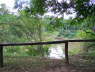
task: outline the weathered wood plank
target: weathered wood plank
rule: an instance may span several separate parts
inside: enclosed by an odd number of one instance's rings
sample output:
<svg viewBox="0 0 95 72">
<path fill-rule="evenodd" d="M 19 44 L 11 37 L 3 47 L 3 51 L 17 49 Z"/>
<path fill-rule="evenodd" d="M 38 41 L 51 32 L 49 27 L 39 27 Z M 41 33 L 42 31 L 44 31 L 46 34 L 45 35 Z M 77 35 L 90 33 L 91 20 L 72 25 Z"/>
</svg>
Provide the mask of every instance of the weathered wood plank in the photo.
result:
<svg viewBox="0 0 95 72">
<path fill-rule="evenodd" d="M 69 60 L 68 51 L 68 42 L 66 42 L 65 45 L 65 58 L 66 64 L 69 64 Z"/>
<path fill-rule="evenodd" d="M 68 42 L 95 42 L 95 40 L 63 40 L 61 41 L 55 41 L 43 42 L 35 42 L 23 43 L 0 43 L 0 46 L 22 46 L 25 45 L 23 46 L 28 45 L 41 45 L 54 44 L 58 44 Z"/>
<path fill-rule="evenodd" d="M 3 67 L 3 46 L 0 46 L 0 67 Z"/>
</svg>

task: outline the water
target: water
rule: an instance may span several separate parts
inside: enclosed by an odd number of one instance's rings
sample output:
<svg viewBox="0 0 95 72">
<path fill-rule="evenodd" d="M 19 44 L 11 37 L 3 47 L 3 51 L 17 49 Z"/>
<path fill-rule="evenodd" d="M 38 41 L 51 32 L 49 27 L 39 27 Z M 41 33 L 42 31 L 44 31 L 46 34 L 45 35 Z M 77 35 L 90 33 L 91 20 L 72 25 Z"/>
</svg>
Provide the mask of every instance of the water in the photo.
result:
<svg viewBox="0 0 95 72">
<path fill-rule="evenodd" d="M 60 45 L 56 45 L 54 46 L 49 48 L 49 52 L 50 52 L 48 56 L 49 58 L 54 59 L 61 59 L 65 58 L 64 50 L 63 49 L 64 47 Z"/>
</svg>

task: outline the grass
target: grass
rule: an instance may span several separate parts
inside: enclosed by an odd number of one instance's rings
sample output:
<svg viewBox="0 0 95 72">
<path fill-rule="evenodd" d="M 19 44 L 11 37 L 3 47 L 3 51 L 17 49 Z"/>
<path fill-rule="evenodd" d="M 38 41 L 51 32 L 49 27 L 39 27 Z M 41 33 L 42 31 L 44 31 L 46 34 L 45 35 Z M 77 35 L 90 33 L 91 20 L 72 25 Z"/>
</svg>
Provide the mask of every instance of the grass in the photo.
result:
<svg viewBox="0 0 95 72">
<path fill-rule="evenodd" d="M 69 54 L 72 55 L 76 55 L 81 53 L 83 48 L 83 43 L 79 43 L 77 42 L 75 43 L 69 43 Z"/>
</svg>

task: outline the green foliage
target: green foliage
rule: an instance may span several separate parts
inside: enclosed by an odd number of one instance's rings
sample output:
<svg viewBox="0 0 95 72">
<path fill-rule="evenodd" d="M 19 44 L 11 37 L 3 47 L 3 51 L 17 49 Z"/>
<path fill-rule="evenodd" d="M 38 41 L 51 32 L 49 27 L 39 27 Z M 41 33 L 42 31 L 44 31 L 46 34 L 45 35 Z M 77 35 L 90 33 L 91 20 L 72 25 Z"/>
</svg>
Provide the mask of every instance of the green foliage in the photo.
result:
<svg viewBox="0 0 95 72">
<path fill-rule="evenodd" d="M 79 48 L 73 48 L 69 51 L 70 55 L 75 55 L 81 53 L 81 49 Z"/>
<path fill-rule="evenodd" d="M 95 33 L 93 29 L 93 28 L 95 25 L 95 17 L 93 16 L 89 16 L 90 13 L 94 14 L 94 5 L 92 6 L 85 6 L 84 2 L 85 3 L 88 3 L 89 0 L 83 0 L 85 1 L 79 0 L 75 0 L 76 8 L 75 7 L 78 16 L 77 17 L 77 18 L 69 20 L 65 20 L 61 18 L 45 18 L 39 17 L 44 14 L 46 8 L 44 7 L 45 5 L 45 0 L 32 0 L 30 8 L 27 7 L 25 10 L 21 10 L 19 13 L 19 16 L 11 15 L 13 14 L 8 14 L 6 10 L 2 10 L 2 8 L 0 12 L 3 13 L 4 11 L 4 14 L 2 15 L 0 15 L 0 42 L 35 42 L 48 41 L 55 40 L 56 37 L 65 37 L 70 38 L 70 39 L 75 37 L 75 36 L 79 38 L 90 39 L 95 39 Z M 40 45 L 36 46 L 32 46 L 21 48 L 23 47 L 15 47 L 8 49 L 7 47 L 5 51 L 8 54 L 6 55 L 12 56 L 12 52 L 15 55 L 20 56 L 18 55 L 33 56 L 38 56 L 36 55 L 43 56 L 44 54 L 47 55 L 48 53 L 48 48 L 51 46 L 45 46 Z M 63 9 L 64 7 L 63 12 L 60 13 L 66 12 L 69 7 L 68 6 L 74 3 L 69 3 L 71 4 L 66 5 L 68 4 L 64 5 Z M 64 4 L 64 3 L 57 8 L 57 6 L 60 4 L 58 3 L 54 3 L 53 7 L 55 4 L 56 6 L 56 10 L 60 11 L 60 7 Z M 72 49 L 71 53 L 73 54 L 77 54 L 80 50 L 74 50 Z M 95 45 L 95 44 L 90 43 L 87 45 L 85 46 L 92 45 L 90 46 Z M 79 17 L 82 16 L 83 16 L 83 18 Z M 90 11 L 91 9 L 91 13 Z M 65 8 L 65 11 L 64 10 Z"/>
<path fill-rule="evenodd" d="M 9 13 L 8 9 L 7 9 L 5 4 L 0 4 L 0 15 L 4 15 Z"/>
<path fill-rule="evenodd" d="M 95 22 L 95 17 L 93 16 L 89 16 L 83 20 L 80 20 L 83 22 L 80 22 L 80 29 L 77 33 L 77 37 L 79 38 L 86 39 L 95 39 L 95 31 L 94 30 L 95 24 L 94 20 Z M 86 52 L 90 51 L 94 51 L 95 49 L 94 50 L 95 46 L 95 43 L 84 43 L 84 52 L 88 53 Z"/>
<path fill-rule="evenodd" d="M 42 15 L 45 11 L 45 6 L 44 8 L 45 4 L 45 0 L 31 0 L 31 4 L 30 9 L 33 15 L 37 14 L 41 14 Z"/>
<path fill-rule="evenodd" d="M 45 25 L 43 20 L 35 17 L 27 16 L 26 16 L 22 11 L 20 16 L 16 16 L 9 14 L 8 14 L 1 16 L 0 25 L 0 42 L 13 42 L 11 43 L 16 42 L 35 42 L 46 41 L 47 39 L 45 36 L 44 38 L 45 34 L 45 26 L 47 25 Z M 49 46 L 30 46 L 25 48 L 19 47 L 9 47 L 5 49 L 5 54 L 8 56 L 39 56 L 37 55 L 41 56 L 45 54 L 45 56 L 48 52 L 48 50 Z"/>
<path fill-rule="evenodd" d="M 84 1 L 80 0 L 75 0 L 76 7 L 75 8 L 78 16 L 80 16 L 87 17 L 95 14 L 95 5 L 94 4 L 90 4 L 90 1 L 92 0 L 82 0 Z"/>
</svg>

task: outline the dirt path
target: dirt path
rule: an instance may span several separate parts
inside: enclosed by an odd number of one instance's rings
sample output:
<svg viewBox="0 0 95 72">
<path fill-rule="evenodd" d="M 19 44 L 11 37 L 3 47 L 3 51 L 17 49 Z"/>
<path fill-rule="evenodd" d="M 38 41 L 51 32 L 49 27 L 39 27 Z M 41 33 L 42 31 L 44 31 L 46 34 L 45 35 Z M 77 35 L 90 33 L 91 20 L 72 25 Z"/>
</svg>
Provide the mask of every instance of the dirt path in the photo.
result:
<svg viewBox="0 0 95 72">
<path fill-rule="evenodd" d="M 95 72 L 94 66 L 93 68 L 89 67 L 77 67 L 73 65 L 70 64 L 70 65 L 65 64 L 63 60 L 52 60 L 48 59 L 50 60 L 46 59 L 38 59 L 40 60 L 37 59 L 33 61 L 34 60 L 30 61 L 30 59 L 26 60 L 24 62 L 24 60 L 20 62 L 12 64 L 9 64 L 5 66 L 5 67 L 0 69 L 0 72 Z"/>
<path fill-rule="evenodd" d="M 91 69 L 85 68 L 86 69 L 80 68 L 76 68 L 69 66 L 58 66 L 56 67 L 46 67 L 40 68 L 42 67 L 37 68 L 27 67 L 17 67 L 13 68 L 15 67 L 7 68 L 0 69 L 0 72 L 95 72 L 95 69 Z"/>
</svg>

